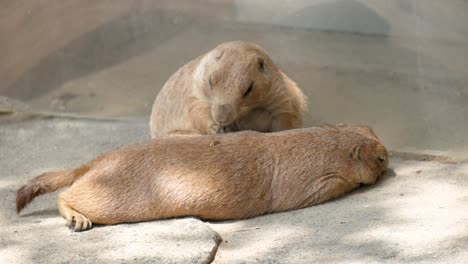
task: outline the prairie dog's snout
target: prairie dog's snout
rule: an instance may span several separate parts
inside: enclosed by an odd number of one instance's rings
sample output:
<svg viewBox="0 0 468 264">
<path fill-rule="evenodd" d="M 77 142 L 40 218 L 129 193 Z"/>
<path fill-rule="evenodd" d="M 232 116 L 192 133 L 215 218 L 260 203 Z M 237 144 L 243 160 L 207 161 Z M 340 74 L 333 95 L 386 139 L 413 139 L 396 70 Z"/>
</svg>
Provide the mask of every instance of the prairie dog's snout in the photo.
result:
<svg viewBox="0 0 468 264">
<path fill-rule="evenodd" d="M 370 144 L 366 145 L 362 151 L 363 152 L 361 158 L 364 163 L 364 166 L 368 168 L 368 173 L 363 173 L 361 180 L 362 183 L 367 184 L 371 184 L 375 183 L 380 176 L 385 172 L 388 166 L 388 153 L 385 147 L 381 143 L 377 142 L 373 142 Z"/>
<path fill-rule="evenodd" d="M 211 114 L 213 118 L 214 121 L 218 124 L 223 125 L 227 125 L 231 124 L 234 120 L 233 107 L 229 104 L 216 104 L 211 106 Z"/>
<path fill-rule="evenodd" d="M 386 170 L 388 166 L 388 153 L 386 149 L 383 145 L 380 144 L 377 146 L 376 153 L 379 166 L 381 169 L 381 173 L 383 174 Z"/>
</svg>

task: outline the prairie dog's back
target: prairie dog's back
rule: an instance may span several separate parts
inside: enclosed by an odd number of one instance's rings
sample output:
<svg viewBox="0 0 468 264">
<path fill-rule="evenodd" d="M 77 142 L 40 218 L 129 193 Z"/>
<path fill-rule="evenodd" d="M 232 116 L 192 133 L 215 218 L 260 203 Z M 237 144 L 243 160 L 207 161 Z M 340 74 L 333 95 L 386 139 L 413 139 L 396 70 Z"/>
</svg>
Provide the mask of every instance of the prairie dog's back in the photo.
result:
<svg viewBox="0 0 468 264">
<path fill-rule="evenodd" d="M 167 135 L 170 131 L 177 130 L 190 130 L 190 124 L 186 122 L 187 106 L 190 102 L 193 90 L 192 83 L 192 72 L 202 57 L 199 57 L 180 68 L 173 74 L 161 89 L 158 94 L 153 105 L 150 123 L 151 137 L 154 138 L 160 136 Z"/>
<path fill-rule="evenodd" d="M 252 137 L 253 132 L 248 132 L 243 135 L 186 137 L 168 137 L 122 148 L 105 155 L 94 164 L 95 170 L 91 171 L 64 193 L 64 197 L 80 211 L 88 215 L 94 215 L 93 211 L 107 212 L 108 218 L 126 221 L 134 215 L 139 215 L 139 221 L 158 218 L 166 218 L 173 215 L 182 216 L 190 215 L 213 219 L 217 219 L 220 214 L 238 215 L 239 219 L 255 213 L 262 207 L 265 212 L 269 211 L 268 193 L 255 191 L 260 189 L 267 190 L 270 178 L 256 165 L 256 161 L 260 156 L 252 155 L 252 146 L 259 142 L 257 137 Z M 98 223 L 102 219 L 91 219 Z M 245 142 L 241 147 L 239 140 Z M 99 185 L 98 196 L 96 189 Z"/>
</svg>

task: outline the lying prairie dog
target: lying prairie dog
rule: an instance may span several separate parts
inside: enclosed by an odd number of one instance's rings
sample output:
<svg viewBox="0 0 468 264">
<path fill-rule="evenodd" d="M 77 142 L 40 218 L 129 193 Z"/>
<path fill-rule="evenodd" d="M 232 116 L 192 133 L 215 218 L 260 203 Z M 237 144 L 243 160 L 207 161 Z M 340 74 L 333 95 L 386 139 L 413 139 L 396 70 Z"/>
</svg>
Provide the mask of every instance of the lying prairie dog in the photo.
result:
<svg viewBox="0 0 468 264">
<path fill-rule="evenodd" d="M 364 184 L 373 184 L 388 166 L 388 157 L 386 149 L 369 128 L 355 127 L 317 127 L 264 134 L 252 131 L 196 137 L 168 137 L 155 139 L 146 143 L 131 145 L 109 152 L 76 169 L 45 173 L 31 180 L 17 191 L 16 204 L 18 213 L 38 195 L 72 185 L 58 196 L 58 206 L 60 213 L 75 231 L 90 229 L 93 224 L 113 224 L 189 216 L 210 220 L 244 219 L 270 213 L 307 207 L 338 197 Z"/>
<path fill-rule="evenodd" d="M 279 69 L 264 50 L 255 44 L 239 41 L 223 43 L 207 53 L 186 64 L 170 77 L 157 96 L 153 106 L 150 123 L 152 138 L 167 135 L 190 135 L 217 134 L 231 131 L 252 130 L 263 132 L 272 132 L 302 127 L 303 114 L 306 108 L 306 97 L 294 82 Z"/>
</svg>

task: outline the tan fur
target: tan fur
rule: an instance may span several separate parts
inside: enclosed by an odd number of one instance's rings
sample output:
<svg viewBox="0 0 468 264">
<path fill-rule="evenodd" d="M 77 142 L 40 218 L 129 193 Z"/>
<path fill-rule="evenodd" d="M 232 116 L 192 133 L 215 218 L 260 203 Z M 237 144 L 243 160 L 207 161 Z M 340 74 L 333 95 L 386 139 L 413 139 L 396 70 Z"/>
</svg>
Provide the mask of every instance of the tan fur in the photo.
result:
<svg viewBox="0 0 468 264">
<path fill-rule="evenodd" d="M 152 137 L 177 134 L 214 134 L 232 131 L 249 130 L 254 130 L 263 132 L 278 131 L 302 127 L 303 112 L 306 108 L 306 97 L 294 82 L 285 75 L 272 61 L 266 52 L 255 44 L 239 41 L 222 43 L 211 51 L 188 63 L 178 70 L 166 83 L 159 93 L 153 106 L 150 124 Z M 244 96 L 252 82 L 252 90 L 248 95 Z"/>
<path fill-rule="evenodd" d="M 265 134 L 256 132 L 245 132 L 195 137 L 163 137 L 146 143 L 127 146 L 105 154 L 83 166 L 82 175 L 66 190 L 59 195 L 59 212 L 75 230 L 87 230 L 94 224 L 113 224 L 176 217 L 191 216 L 212 220 L 239 219 L 314 205 L 337 197 L 356 188 L 361 184 L 373 184 L 386 168 L 388 160 L 387 151 L 370 129 L 347 127 L 318 127 Z M 47 177 L 39 176 L 26 185 L 32 187 L 50 181 Z M 17 201 L 30 194 L 19 190 Z M 65 184 L 60 183 L 42 191 L 52 191 Z"/>
</svg>

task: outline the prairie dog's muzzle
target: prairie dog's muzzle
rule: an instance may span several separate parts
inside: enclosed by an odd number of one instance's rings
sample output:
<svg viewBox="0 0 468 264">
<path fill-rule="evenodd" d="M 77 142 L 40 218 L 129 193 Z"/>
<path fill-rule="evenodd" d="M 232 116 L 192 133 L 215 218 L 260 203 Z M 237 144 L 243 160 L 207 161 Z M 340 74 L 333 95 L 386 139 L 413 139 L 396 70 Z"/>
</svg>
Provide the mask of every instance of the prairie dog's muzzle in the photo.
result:
<svg viewBox="0 0 468 264">
<path fill-rule="evenodd" d="M 224 104 L 220 105 L 212 105 L 211 108 L 211 114 L 213 118 L 213 119 L 217 124 L 224 125 L 228 125 L 234 121 L 233 114 L 233 109 L 231 105 L 229 104 Z"/>
</svg>

